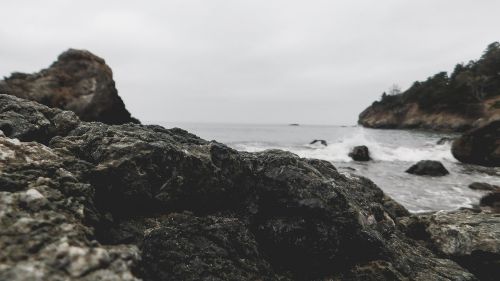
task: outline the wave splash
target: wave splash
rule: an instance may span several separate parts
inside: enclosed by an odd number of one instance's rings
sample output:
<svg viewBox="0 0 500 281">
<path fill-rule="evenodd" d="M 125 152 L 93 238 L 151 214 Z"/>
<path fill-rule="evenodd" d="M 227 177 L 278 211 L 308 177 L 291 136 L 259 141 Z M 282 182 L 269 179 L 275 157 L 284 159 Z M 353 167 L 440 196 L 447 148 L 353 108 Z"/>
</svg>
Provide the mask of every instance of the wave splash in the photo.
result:
<svg viewBox="0 0 500 281">
<path fill-rule="evenodd" d="M 308 144 L 288 145 L 271 143 L 255 142 L 234 143 L 232 146 L 237 149 L 252 152 L 262 151 L 268 149 L 281 149 L 290 151 L 302 157 L 322 159 L 334 162 L 349 162 L 353 161 L 348 155 L 352 148 L 359 145 L 365 145 L 369 148 L 372 159 L 376 161 L 386 161 L 391 162 L 395 161 L 406 162 L 416 162 L 422 160 L 431 160 L 457 162 L 451 153 L 451 144 L 449 143 L 438 145 L 434 142 L 428 142 L 423 145 L 417 146 L 400 146 L 379 142 L 373 138 L 368 136 L 363 130 L 358 130 L 353 135 L 347 136 L 339 140 L 327 140 L 329 145 L 326 147 L 320 144 L 316 144 L 312 145 Z"/>
</svg>

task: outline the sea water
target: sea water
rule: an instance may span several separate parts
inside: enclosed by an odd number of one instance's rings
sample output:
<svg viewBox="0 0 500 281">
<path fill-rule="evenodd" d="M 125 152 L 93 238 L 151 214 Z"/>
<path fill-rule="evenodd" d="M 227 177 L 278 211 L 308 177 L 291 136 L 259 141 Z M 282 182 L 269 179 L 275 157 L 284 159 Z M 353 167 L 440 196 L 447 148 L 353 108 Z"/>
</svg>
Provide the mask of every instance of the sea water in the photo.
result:
<svg viewBox="0 0 500 281">
<path fill-rule="evenodd" d="M 457 137 L 457 135 L 411 130 L 391 130 L 369 129 L 356 126 L 324 126 L 302 125 L 298 126 L 282 125 L 215 124 L 199 124 L 189 123 L 183 124 L 165 123 L 165 127 L 180 127 L 205 139 L 221 142 L 237 150 L 255 152 L 270 149 L 280 149 L 290 151 L 302 157 L 322 159 L 332 162 L 341 173 L 353 173 L 367 177 L 376 183 L 387 194 L 402 204 L 412 212 L 422 212 L 442 210 L 452 210 L 462 207 L 470 207 L 478 202 L 484 192 L 469 189 L 468 185 L 473 182 L 483 182 L 500 185 L 500 168 L 490 168 L 460 163 L 451 154 L 451 143 L 436 144 L 443 137 Z M 442 177 L 419 176 L 405 173 L 408 168 L 419 160 L 439 160 L 449 170 L 450 174 Z M 347 154 L 356 145 L 367 145 L 373 160 L 368 162 L 355 162 Z M 313 139 L 327 140 L 328 146 L 310 143 Z"/>
</svg>

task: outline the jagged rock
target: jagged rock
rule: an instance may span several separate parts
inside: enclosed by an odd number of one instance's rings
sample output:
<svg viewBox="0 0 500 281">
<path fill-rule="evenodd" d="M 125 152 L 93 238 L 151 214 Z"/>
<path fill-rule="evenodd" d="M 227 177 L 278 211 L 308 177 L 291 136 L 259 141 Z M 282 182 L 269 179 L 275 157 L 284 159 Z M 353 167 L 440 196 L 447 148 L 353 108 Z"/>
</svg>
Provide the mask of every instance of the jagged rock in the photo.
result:
<svg viewBox="0 0 500 281">
<path fill-rule="evenodd" d="M 453 156 L 460 161 L 466 163 L 487 166 L 500 166 L 500 120 L 496 120 L 486 125 L 467 132 L 453 142 L 452 151 Z"/>
<path fill-rule="evenodd" d="M 483 212 L 476 212 L 468 210 L 450 212 L 439 212 L 432 214 L 417 215 L 410 217 L 401 218 L 400 222 L 405 228 L 409 236 L 415 239 L 424 241 L 431 248 L 436 250 L 440 255 L 454 260 L 478 276 L 482 280 L 497 280 L 500 273 L 500 214 L 494 214 Z"/>
<path fill-rule="evenodd" d="M 119 124 L 131 122 L 138 123 L 136 119 L 131 117 L 117 91 L 111 70 L 104 60 L 87 51 L 70 49 L 59 56 L 57 61 L 48 68 L 34 74 L 14 73 L 0 82 L 0 94 L 7 94 L 35 101 L 49 106 L 73 111 L 84 121 L 98 121 L 110 124 Z"/>
<path fill-rule="evenodd" d="M 22 141 L 36 141 L 42 143 L 47 143 L 53 136 L 66 134 L 77 126 L 80 121 L 76 115 L 72 112 L 46 107 L 38 103 L 18 98 L 13 96 L 1 95 L 0 102 L 0 129 L 5 136 L 18 139 Z"/>
<path fill-rule="evenodd" d="M 350 153 L 347 155 L 350 157 L 354 160 L 357 161 L 367 161 L 371 160 L 368 147 L 363 145 L 364 146 L 358 146 L 354 147 Z"/>
<path fill-rule="evenodd" d="M 470 190 L 471 189 L 476 190 L 482 190 L 489 191 L 500 190 L 500 186 L 492 185 L 487 183 L 479 182 L 475 182 L 469 185 Z"/>
<path fill-rule="evenodd" d="M 217 142 L 208 142 L 183 130 L 133 124 L 117 125 L 81 122 L 75 118 L 73 126 L 54 131 L 54 116 L 67 113 L 0 94 L 0 122 L 9 122 L 11 108 L 20 107 L 36 119 L 22 115 L 15 122 L 11 122 L 12 132 L 25 132 L 29 128 L 30 135 L 18 133 L 27 140 L 41 140 L 49 146 L 6 139 L 1 147 L 0 184 L 0 279 L 13 280 L 39 279 L 48 280 L 127 280 L 185 276 L 187 280 L 248 277 L 258 280 L 304 280 L 325 279 L 336 276 L 342 280 L 360 280 L 370 274 L 375 277 L 390 276 L 395 280 L 476 280 L 474 276 L 451 260 L 440 258 L 402 233 L 395 222 L 406 210 L 387 196 L 370 180 L 347 173 L 342 174 L 328 161 L 301 158 L 291 153 L 277 150 L 254 153 L 239 152 Z M 44 119 L 43 127 L 32 124 Z"/>
<path fill-rule="evenodd" d="M 94 230 L 84 222 L 97 214 L 93 205 L 93 188 L 83 180 L 85 168 L 90 169 L 91 165 L 82 161 L 62 157 L 43 144 L 20 142 L 15 139 L 0 137 L 0 249 L 0 280 L 117 280 L 138 280 L 132 273 L 132 266 L 137 263 L 140 255 L 135 245 L 119 246 L 104 246 L 91 239 Z M 10 97 L 10 101 L 19 101 Z"/>
<path fill-rule="evenodd" d="M 426 160 L 422 160 L 410 167 L 406 172 L 412 174 L 418 175 L 439 176 L 443 176 L 449 174 L 447 170 L 443 165 L 443 164 L 438 161 Z"/>
</svg>

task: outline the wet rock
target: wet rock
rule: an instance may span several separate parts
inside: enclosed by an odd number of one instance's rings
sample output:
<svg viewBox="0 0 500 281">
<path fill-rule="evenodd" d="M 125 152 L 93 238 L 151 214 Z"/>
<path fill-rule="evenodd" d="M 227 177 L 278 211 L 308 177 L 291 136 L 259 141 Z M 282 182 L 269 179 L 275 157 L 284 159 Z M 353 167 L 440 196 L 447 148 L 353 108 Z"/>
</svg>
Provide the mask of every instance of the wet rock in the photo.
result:
<svg viewBox="0 0 500 281">
<path fill-rule="evenodd" d="M 455 139 L 456 138 L 448 137 L 444 137 L 440 139 L 435 143 L 438 145 L 444 145 L 444 144 L 453 142 Z"/>
<path fill-rule="evenodd" d="M 10 108 L 21 108 L 37 118 L 22 115 L 12 125 L 12 132 L 25 132 L 26 127 L 44 137 L 24 138 L 34 140 L 42 139 L 47 144 L 21 142 L 10 138 L 1 141 L 0 184 L 0 279 L 15 280 L 34 278 L 45 280 L 128 280 L 184 277 L 188 280 L 212 279 L 299 280 L 325 279 L 337 275 L 348 281 L 353 276 L 392 276 L 397 280 L 476 280 L 474 276 L 449 259 L 443 259 L 404 235 L 398 228 L 397 219 L 407 214 L 404 208 L 389 198 L 371 180 L 348 173 L 341 173 L 328 161 L 301 158 L 289 152 L 272 150 L 256 153 L 239 152 L 217 142 L 208 142 L 183 130 L 133 124 L 113 125 L 75 121 L 72 129 L 51 130 L 56 127 L 53 116 L 59 115 L 61 111 L 0 94 L 0 123 L 12 120 L 3 112 L 12 112 Z M 44 127 L 31 125 L 39 120 L 46 120 Z"/>
<path fill-rule="evenodd" d="M 36 141 L 42 143 L 47 143 L 54 135 L 64 135 L 76 127 L 80 121 L 76 115 L 72 112 L 46 107 L 38 103 L 22 99 L 12 96 L 4 95 L 0 95 L 0 129 L 4 135 L 10 138 L 16 138 L 22 141 Z"/>
<path fill-rule="evenodd" d="M 70 49 L 60 55 L 57 60 L 48 68 L 34 74 L 14 73 L 0 82 L 0 94 L 7 94 L 39 102 L 48 106 L 73 111 L 84 121 L 98 121 L 110 124 L 119 124 L 131 122 L 138 123 L 136 119 L 131 117 L 117 91 L 111 70 L 104 60 L 87 51 Z"/>
<path fill-rule="evenodd" d="M 480 200 L 480 206 L 485 207 L 489 207 L 491 208 L 498 213 L 500 213 L 500 191 L 496 190 L 498 191 L 491 192 L 483 196 Z"/>
<path fill-rule="evenodd" d="M 363 145 L 364 146 L 357 146 L 352 149 L 348 156 L 352 158 L 353 160 L 358 161 L 367 161 L 371 160 L 368 147 Z"/>
<path fill-rule="evenodd" d="M 417 163 L 409 168 L 406 172 L 412 174 L 418 175 L 437 176 L 443 176 L 449 174 L 447 170 L 443 165 L 443 164 L 438 161 L 426 160 L 422 160 Z"/>
<path fill-rule="evenodd" d="M 438 212 L 433 214 L 417 215 L 400 219 L 401 225 L 405 226 L 408 234 L 413 238 L 424 241 L 431 248 L 443 256 L 454 260 L 478 276 L 482 280 L 496 280 L 500 273 L 500 214 L 493 214 L 485 212 L 477 212 L 466 210 L 451 212 Z"/>
<path fill-rule="evenodd" d="M 470 190 L 471 189 L 476 190 L 493 191 L 496 190 L 500 190 L 500 186 L 492 185 L 487 183 L 481 182 L 475 182 L 469 185 Z"/>
<path fill-rule="evenodd" d="M 325 141 L 327 140 L 318 140 L 317 139 L 313 140 L 311 143 L 310 141 L 311 146 L 313 144 L 319 143 L 325 146 L 328 146 L 327 142 Z"/>
<path fill-rule="evenodd" d="M 487 166 L 500 166 L 500 119 L 478 128 L 472 130 L 464 134 L 453 142 L 452 151 L 453 156 L 458 160 L 465 163 Z"/>
</svg>

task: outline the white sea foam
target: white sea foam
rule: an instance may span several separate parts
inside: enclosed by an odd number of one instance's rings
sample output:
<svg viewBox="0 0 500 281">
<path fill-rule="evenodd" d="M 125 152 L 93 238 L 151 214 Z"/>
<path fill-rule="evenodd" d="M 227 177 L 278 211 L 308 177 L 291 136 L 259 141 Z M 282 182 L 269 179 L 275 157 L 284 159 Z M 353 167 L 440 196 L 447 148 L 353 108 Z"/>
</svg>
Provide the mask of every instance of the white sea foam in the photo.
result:
<svg viewBox="0 0 500 281">
<path fill-rule="evenodd" d="M 327 140 L 329 146 L 324 146 L 320 144 L 305 144 L 301 146 L 282 146 L 264 143 L 255 142 L 251 143 L 242 143 L 235 145 L 236 149 L 252 152 L 255 152 L 273 148 L 288 150 L 302 157 L 322 159 L 335 162 L 348 162 L 353 161 L 348 155 L 353 147 L 361 145 L 366 145 L 369 149 L 372 158 L 377 161 L 393 161 L 414 162 L 422 160 L 436 160 L 440 161 L 444 160 L 452 162 L 456 161 L 451 153 L 451 148 L 449 143 L 438 145 L 434 143 L 428 143 L 424 146 L 417 147 L 403 146 L 391 146 L 387 144 L 381 143 L 367 136 L 363 130 L 359 130 L 354 135 L 348 136 L 340 140 Z"/>
</svg>

